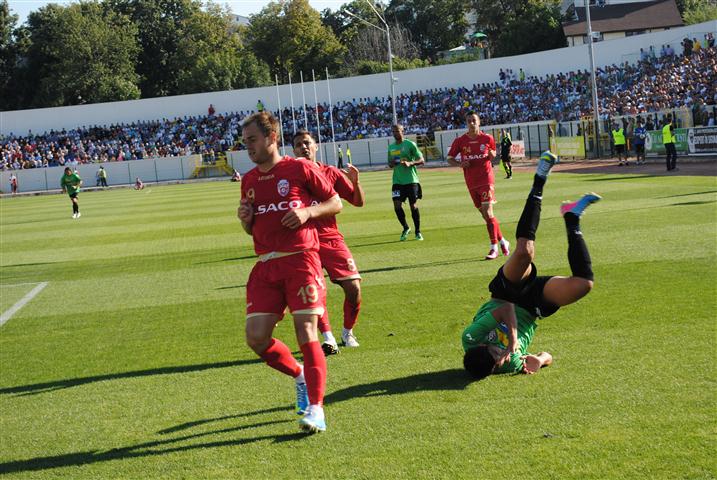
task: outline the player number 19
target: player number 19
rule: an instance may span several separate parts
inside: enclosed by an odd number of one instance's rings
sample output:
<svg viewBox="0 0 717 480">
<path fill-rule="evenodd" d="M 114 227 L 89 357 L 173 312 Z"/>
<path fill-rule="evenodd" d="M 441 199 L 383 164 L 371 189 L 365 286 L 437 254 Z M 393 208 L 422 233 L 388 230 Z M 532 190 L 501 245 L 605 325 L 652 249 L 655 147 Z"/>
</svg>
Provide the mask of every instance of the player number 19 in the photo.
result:
<svg viewBox="0 0 717 480">
<path fill-rule="evenodd" d="M 313 284 L 309 284 L 299 289 L 298 296 L 301 296 L 302 301 L 304 304 L 311 303 L 316 303 L 319 297 L 318 290 L 317 286 Z"/>
</svg>

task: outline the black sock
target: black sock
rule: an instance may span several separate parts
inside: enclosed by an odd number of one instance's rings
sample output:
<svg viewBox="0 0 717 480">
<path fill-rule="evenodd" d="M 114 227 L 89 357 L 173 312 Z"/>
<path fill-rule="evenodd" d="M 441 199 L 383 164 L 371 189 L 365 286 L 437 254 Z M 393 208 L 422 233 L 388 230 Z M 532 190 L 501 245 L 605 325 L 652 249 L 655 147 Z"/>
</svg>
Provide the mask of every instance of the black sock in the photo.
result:
<svg viewBox="0 0 717 480">
<path fill-rule="evenodd" d="M 411 211 L 412 218 L 414 223 L 415 231 L 416 234 L 420 233 L 420 213 L 418 208 L 412 208 Z"/>
<path fill-rule="evenodd" d="M 508 166 L 508 176 L 512 176 L 512 164 Z"/>
<path fill-rule="evenodd" d="M 594 275 L 591 266 L 591 259 L 579 225 L 579 217 L 571 212 L 564 215 L 568 239 L 568 259 L 573 276 L 582 278 L 593 281 Z"/>
<path fill-rule="evenodd" d="M 73 213 L 77 213 L 79 212 L 79 208 L 78 204 L 73 203 Z"/>
<path fill-rule="evenodd" d="M 400 207 L 395 207 L 395 211 L 396 215 L 404 230 L 410 229 L 407 223 L 406 222 L 406 218 L 405 213 L 403 210 L 402 206 L 398 206 Z"/>
<path fill-rule="evenodd" d="M 522 213 L 516 229 L 516 238 L 525 238 L 529 240 L 535 240 L 536 232 L 539 225 L 542 201 L 542 192 L 546 179 L 535 174 L 531 191 L 527 199 Z"/>
</svg>

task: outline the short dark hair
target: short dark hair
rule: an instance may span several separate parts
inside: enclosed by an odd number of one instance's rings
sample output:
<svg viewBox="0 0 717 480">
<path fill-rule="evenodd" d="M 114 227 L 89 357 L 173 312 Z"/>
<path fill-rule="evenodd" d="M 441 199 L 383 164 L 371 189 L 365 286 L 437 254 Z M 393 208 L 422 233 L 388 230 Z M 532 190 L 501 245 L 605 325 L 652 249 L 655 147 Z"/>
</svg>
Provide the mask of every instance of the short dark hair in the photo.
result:
<svg viewBox="0 0 717 480">
<path fill-rule="evenodd" d="M 395 128 L 404 129 L 404 126 L 400 123 L 394 123 L 392 126 L 392 128 Z"/>
<path fill-rule="evenodd" d="M 477 380 L 483 379 L 491 374 L 495 365 L 495 360 L 489 351 L 487 345 L 480 345 L 469 350 L 465 353 L 463 361 L 465 369 Z"/>
<path fill-rule="evenodd" d="M 308 136 L 312 138 L 313 140 L 313 137 L 309 131 L 305 129 L 301 129 L 296 131 L 292 138 L 292 145 L 294 144 L 295 140 L 299 137 Z"/>
<path fill-rule="evenodd" d="M 65 172 L 70 171 L 71 173 L 72 169 L 69 167 L 66 167 L 64 170 Z"/>
<path fill-rule="evenodd" d="M 279 137 L 280 126 L 278 120 L 270 113 L 266 111 L 262 111 L 253 114 L 246 118 L 242 124 L 242 128 L 246 128 L 253 123 L 256 123 L 258 127 L 262 132 L 265 137 L 269 137 L 271 132 L 275 132 Z"/>
<path fill-rule="evenodd" d="M 480 120 L 480 118 L 479 114 L 475 111 L 474 110 L 470 110 L 465 114 L 464 118 L 466 119 L 470 116 L 474 115 L 478 117 Z"/>
</svg>

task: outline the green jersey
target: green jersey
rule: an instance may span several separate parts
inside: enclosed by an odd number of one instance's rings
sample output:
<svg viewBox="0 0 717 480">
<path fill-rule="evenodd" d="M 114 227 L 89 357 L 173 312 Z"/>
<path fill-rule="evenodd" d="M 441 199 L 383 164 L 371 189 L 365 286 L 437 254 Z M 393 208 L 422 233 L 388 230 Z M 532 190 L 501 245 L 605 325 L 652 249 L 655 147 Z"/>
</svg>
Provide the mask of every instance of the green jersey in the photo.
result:
<svg viewBox="0 0 717 480">
<path fill-rule="evenodd" d="M 508 335 L 508 327 L 503 323 L 498 323 L 491 312 L 504 305 L 504 301 L 493 299 L 482 305 L 474 317 L 473 321 L 463 332 L 461 341 L 465 352 L 481 344 L 495 345 L 503 349 L 507 348 L 509 342 Z M 511 355 L 510 362 L 506 362 L 496 373 L 514 373 L 522 371 L 523 362 L 519 357 L 529 354 L 528 349 L 536 329 L 535 317 L 526 310 L 516 305 L 515 310 L 517 321 L 517 336 L 519 345 L 518 352 Z"/>
<path fill-rule="evenodd" d="M 76 173 L 68 175 L 63 174 L 61 181 L 61 187 L 66 189 L 67 193 L 70 195 L 76 194 L 80 192 L 81 177 Z"/>
<path fill-rule="evenodd" d="M 399 185 L 406 185 L 414 183 L 420 183 L 416 167 L 414 166 L 407 167 L 399 163 L 403 160 L 414 161 L 421 159 L 422 155 L 416 144 L 406 139 L 399 144 L 394 143 L 388 146 L 388 161 L 389 165 L 393 165 L 393 178 L 392 183 Z"/>
</svg>

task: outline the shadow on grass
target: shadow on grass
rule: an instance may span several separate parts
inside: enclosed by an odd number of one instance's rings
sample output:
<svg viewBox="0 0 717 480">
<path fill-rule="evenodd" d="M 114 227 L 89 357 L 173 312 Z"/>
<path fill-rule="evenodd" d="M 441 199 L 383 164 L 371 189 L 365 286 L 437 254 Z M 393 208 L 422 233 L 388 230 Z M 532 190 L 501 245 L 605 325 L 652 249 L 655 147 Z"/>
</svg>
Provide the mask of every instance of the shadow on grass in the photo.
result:
<svg viewBox="0 0 717 480">
<path fill-rule="evenodd" d="M 275 420 L 211 431 L 169 439 L 145 442 L 125 447 L 107 450 L 92 450 L 45 457 L 38 457 L 22 460 L 0 463 L 0 474 L 4 474 L 46 470 L 57 468 L 82 466 L 109 461 L 156 456 L 165 454 L 211 448 L 238 446 L 261 441 L 270 441 L 274 443 L 281 443 L 298 440 L 306 437 L 305 433 L 297 433 L 278 435 L 267 435 L 248 438 L 210 442 L 180 446 L 173 444 L 205 436 L 247 430 L 282 423 L 290 422 L 292 420 Z"/>
<path fill-rule="evenodd" d="M 3 268 L 19 267 L 34 266 L 48 265 L 53 264 L 62 263 L 64 262 L 38 262 L 36 263 L 25 263 L 17 264 L 3 265 Z"/>
<path fill-rule="evenodd" d="M 92 383 L 111 380 L 130 378 L 137 378 L 149 376 L 175 374 L 201 371 L 222 368 L 226 368 L 252 364 L 263 363 L 259 358 L 243 360 L 182 366 L 165 367 L 143 370 L 116 373 L 78 378 L 46 382 L 27 385 L 3 388 L 0 388 L 0 394 L 20 394 L 16 396 L 24 396 L 33 395 L 50 392 Z"/>
<path fill-rule="evenodd" d="M 362 275 L 363 274 L 385 272 L 400 270 L 423 268 L 428 267 L 450 265 L 476 262 L 484 259 L 478 258 L 465 258 L 463 259 L 450 260 L 413 264 L 409 265 L 391 266 L 361 270 Z"/>
<path fill-rule="evenodd" d="M 717 200 L 706 200 L 704 201 L 696 201 L 686 202 L 674 203 L 670 205 L 672 206 L 682 206 L 701 205 L 706 204 L 717 203 Z"/>
<path fill-rule="evenodd" d="M 667 176 L 666 175 L 644 174 L 638 175 L 614 176 L 603 178 L 592 178 L 586 179 L 586 181 L 593 182 L 610 182 L 627 180 L 642 179 L 661 177 Z M 569 172 L 572 173 L 578 173 L 576 172 Z M 584 173 L 590 173 L 589 171 Z"/>
<path fill-rule="evenodd" d="M 215 263 L 230 262 L 251 259 L 256 259 L 258 255 L 254 254 L 250 254 L 250 255 L 243 256 L 210 261 L 200 262 L 195 263 L 195 265 L 211 264 Z"/>
<path fill-rule="evenodd" d="M 243 284 L 239 285 L 227 286 L 221 287 L 217 287 L 215 290 L 235 289 L 240 288 L 245 288 L 246 286 L 246 284 Z"/>
<path fill-rule="evenodd" d="M 325 404 L 335 403 L 357 398 L 410 393 L 425 391 L 448 390 L 463 390 L 473 381 L 463 369 L 448 369 L 441 371 L 424 373 L 405 377 L 352 386 L 332 393 L 325 397 Z M 180 424 L 157 432 L 159 434 L 164 435 L 192 428 L 210 423 L 252 416 L 293 410 L 294 406 L 284 406 L 282 407 L 275 407 L 236 414 L 193 421 Z"/>
<path fill-rule="evenodd" d="M 717 193 L 717 190 L 712 190 L 710 191 L 696 192 L 684 194 L 671 195 L 662 197 L 655 197 L 659 199 L 671 198 L 688 196 L 699 195 L 714 193 Z"/>
<path fill-rule="evenodd" d="M 433 372 L 424 373 L 393 379 L 352 386 L 332 393 L 326 396 L 325 403 L 327 404 L 349 400 L 356 398 L 403 394 L 426 391 L 462 390 L 475 381 L 464 370 L 456 368 Z"/>
</svg>

